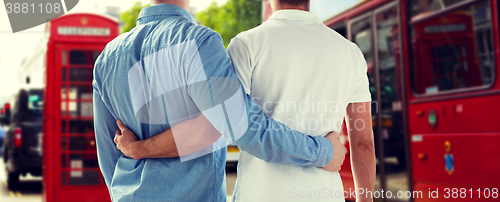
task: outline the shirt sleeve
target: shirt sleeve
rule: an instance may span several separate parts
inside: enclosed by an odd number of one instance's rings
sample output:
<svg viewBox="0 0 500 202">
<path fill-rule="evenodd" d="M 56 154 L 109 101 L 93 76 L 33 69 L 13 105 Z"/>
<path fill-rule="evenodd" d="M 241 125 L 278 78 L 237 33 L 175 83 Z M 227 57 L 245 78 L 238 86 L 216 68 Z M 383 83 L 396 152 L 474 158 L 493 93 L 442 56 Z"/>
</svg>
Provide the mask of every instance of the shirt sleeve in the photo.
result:
<svg viewBox="0 0 500 202">
<path fill-rule="evenodd" d="M 356 82 L 354 91 L 349 101 L 349 103 L 370 102 L 372 101 L 371 96 L 371 94 L 369 88 L 369 82 L 367 74 L 367 64 L 362 53 L 359 49 L 354 43 L 353 45 L 356 51 L 356 60 L 354 63 L 359 70 L 360 70 L 357 77 L 357 82 Z"/>
<path fill-rule="evenodd" d="M 114 140 L 114 135 L 118 129 L 118 127 L 116 124 L 116 119 L 112 115 L 104 103 L 99 93 L 96 89 L 95 80 L 94 81 L 93 100 L 94 122 L 94 126 L 96 143 L 99 166 L 102 174 L 111 196 L 113 196 L 111 193 L 111 186 L 110 186 L 118 159 L 123 155 L 116 147 Z"/>
<path fill-rule="evenodd" d="M 204 74 L 208 80 L 208 85 L 192 85 L 188 90 L 190 95 L 200 110 L 214 127 L 222 134 L 227 142 L 238 145 L 241 150 L 267 162 L 286 165 L 324 167 L 333 159 L 333 147 L 329 140 L 324 137 L 310 136 L 291 129 L 285 125 L 267 116 L 256 101 L 242 90 L 241 83 L 237 78 L 219 35 L 214 34 L 199 44 L 198 49 L 203 68 L 187 67 L 194 71 L 187 74 L 190 81 L 192 77 L 200 79 L 200 74 Z"/>
<path fill-rule="evenodd" d="M 227 52 L 234 68 L 235 73 L 241 82 L 247 94 L 251 94 L 252 77 L 254 69 L 254 67 L 251 63 L 250 53 L 247 45 L 242 40 L 235 37 L 231 41 L 228 47 Z"/>
</svg>

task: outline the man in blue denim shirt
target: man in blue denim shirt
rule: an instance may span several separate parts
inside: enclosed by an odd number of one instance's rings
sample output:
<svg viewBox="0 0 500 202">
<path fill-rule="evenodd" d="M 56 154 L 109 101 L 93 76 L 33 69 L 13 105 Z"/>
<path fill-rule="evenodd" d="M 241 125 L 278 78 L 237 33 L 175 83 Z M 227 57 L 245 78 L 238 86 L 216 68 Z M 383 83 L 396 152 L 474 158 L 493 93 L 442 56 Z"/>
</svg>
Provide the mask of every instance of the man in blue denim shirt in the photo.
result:
<svg viewBox="0 0 500 202">
<path fill-rule="evenodd" d="M 289 165 L 324 167 L 330 171 L 338 170 L 341 160 L 332 161 L 333 147 L 340 144 L 336 137 L 312 137 L 293 130 L 267 116 L 253 99 L 242 90 L 241 84 L 235 75 L 219 34 L 206 27 L 197 25 L 194 19 L 185 9 L 189 8 L 188 0 L 165 0 L 142 10 L 136 28 L 118 37 L 107 45 L 97 60 L 94 69 L 94 119 L 99 165 L 113 201 L 226 201 L 225 172 L 226 143 L 237 144 L 240 149 L 268 162 Z M 116 145 L 113 140 L 115 131 L 119 131 L 116 121 L 122 126 L 121 133 L 134 132 L 140 140 L 150 148 L 149 153 L 133 158 L 128 158 L 117 147 L 131 147 L 131 145 Z M 175 145 L 167 145 L 167 139 L 155 139 L 159 133 L 170 133 L 169 139 L 175 139 Z M 155 156 L 155 151 L 162 150 L 173 150 L 168 156 Z M 152 158 L 155 157 L 176 157 L 180 158 Z M 157 154 L 165 154 L 164 151 L 158 151 Z"/>
</svg>

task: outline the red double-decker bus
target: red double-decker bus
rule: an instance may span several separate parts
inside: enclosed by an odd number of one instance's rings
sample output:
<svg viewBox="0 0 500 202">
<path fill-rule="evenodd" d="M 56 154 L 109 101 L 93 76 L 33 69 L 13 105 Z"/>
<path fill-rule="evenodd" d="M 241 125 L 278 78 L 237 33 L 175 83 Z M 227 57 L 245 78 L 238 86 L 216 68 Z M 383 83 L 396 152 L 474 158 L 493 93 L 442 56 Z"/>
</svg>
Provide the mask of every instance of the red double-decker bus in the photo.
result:
<svg viewBox="0 0 500 202">
<path fill-rule="evenodd" d="M 69 201 L 73 202 L 82 201 L 110 201 L 109 194 L 98 166 L 93 120 L 92 89 L 93 71 L 94 63 L 107 43 L 118 36 L 118 21 L 114 19 L 101 15 L 86 13 L 65 14 L 46 24 L 46 36 L 34 55 L 27 58 L 21 74 L 22 79 L 27 78 L 26 87 L 35 87 L 44 89 L 43 124 L 43 200 L 53 202 Z"/>
<path fill-rule="evenodd" d="M 351 3 L 346 1 L 328 0 L 311 2 L 311 11 L 319 14 L 325 24 L 355 43 L 361 49 L 368 64 L 368 73 L 373 102 L 372 107 L 373 127 L 377 157 L 377 180 L 374 195 L 377 201 L 498 201 L 500 158 L 500 80 L 500 71 L 499 18 L 500 2 L 493 0 L 356 0 Z M 354 190 L 350 164 L 347 160 L 341 170 L 345 191 Z M 264 21 L 271 15 L 269 4 L 264 1 Z"/>
</svg>

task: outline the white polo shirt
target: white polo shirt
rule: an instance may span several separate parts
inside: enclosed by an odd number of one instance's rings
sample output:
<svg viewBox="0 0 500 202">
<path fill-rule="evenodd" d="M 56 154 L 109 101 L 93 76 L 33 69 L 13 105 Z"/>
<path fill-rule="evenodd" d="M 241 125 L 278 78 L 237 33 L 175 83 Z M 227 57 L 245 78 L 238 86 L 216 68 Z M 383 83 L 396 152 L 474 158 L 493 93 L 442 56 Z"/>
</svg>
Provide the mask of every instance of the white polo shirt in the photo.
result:
<svg viewBox="0 0 500 202">
<path fill-rule="evenodd" d="M 324 135 L 330 131 L 340 131 L 348 103 L 371 101 L 366 63 L 361 52 L 357 46 L 323 24 L 316 14 L 297 10 L 281 10 L 276 12 L 263 24 L 251 30 L 241 33 L 232 40 L 228 48 L 228 52 L 237 74 L 245 89 L 262 107 L 269 116 L 298 131 L 311 135 Z M 266 201 L 344 201 L 342 181 L 338 173 L 327 172 L 321 168 L 272 164 L 263 161 L 242 151 L 239 160 L 237 182 L 232 200 L 245 202 Z"/>
</svg>

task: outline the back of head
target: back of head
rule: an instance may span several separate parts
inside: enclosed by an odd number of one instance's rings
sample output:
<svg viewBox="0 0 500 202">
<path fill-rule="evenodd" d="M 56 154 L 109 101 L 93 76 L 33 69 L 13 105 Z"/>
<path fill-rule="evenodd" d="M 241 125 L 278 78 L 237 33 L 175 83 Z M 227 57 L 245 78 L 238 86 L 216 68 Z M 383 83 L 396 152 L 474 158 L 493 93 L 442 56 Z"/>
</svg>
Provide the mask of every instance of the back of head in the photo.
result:
<svg viewBox="0 0 500 202">
<path fill-rule="evenodd" d="M 188 8 L 189 8 L 189 0 L 151 0 L 151 5 L 166 4 L 171 4 L 176 5 L 185 9 Z"/>
<path fill-rule="evenodd" d="M 170 4 L 178 6 L 182 8 L 187 11 L 189 11 L 189 0 L 151 0 L 151 4 L 152 6 L 162 4 Z"/>
<path fill-rule="evenodd" d="M 273 10 L 273 12 L 276 12 L 278 10 L 289 9 L 302 10 L 309 11 L 310 0 L 271 0 L 271 6 Z"/>
<path fill-rule="evenodd" d="M 309 4 L 310 0 L 277 0 L 279 4 L 285 5 L 302 6 L 307 5 Z"/>
</svg>

